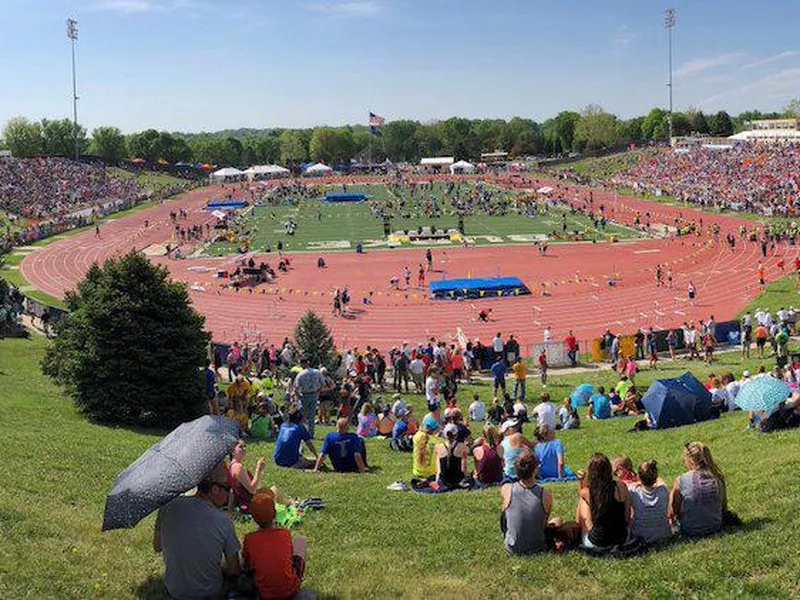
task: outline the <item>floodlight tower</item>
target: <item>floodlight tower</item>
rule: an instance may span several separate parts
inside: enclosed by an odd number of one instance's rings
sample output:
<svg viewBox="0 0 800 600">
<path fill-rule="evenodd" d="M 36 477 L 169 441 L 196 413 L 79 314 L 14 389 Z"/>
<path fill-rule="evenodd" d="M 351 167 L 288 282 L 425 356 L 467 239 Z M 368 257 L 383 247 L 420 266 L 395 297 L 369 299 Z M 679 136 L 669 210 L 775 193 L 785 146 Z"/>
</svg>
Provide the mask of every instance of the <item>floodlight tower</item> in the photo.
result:
<svg viewBox="0 0 800 600">
<path fill-rule="evenodd" d="M 75 49 L 78 36 L 77 21 L 71 18 L 66 20 L 67 32 L 67 36 L 71 41 L 72 73 L 73 95 L 73 127 L 74 149 L 75 159 L 79 159 L 79 145 L 78 132 L 77 109 L 77 100 L 78 102 L 76 79 L 76 70 Z"/>
<path fill-rule="evenodd" d="M 672 43 L 672 31 L 676 23 L 676 12 L 674 8 L 670 8 L 665 11 L 664 25 L 668 33 L 668 59 L 669 79 L 667 85 L 669 89 L 669 102 L 668 125 L 670 143 L 673 136 L 673 76 Z"/>
</svg>

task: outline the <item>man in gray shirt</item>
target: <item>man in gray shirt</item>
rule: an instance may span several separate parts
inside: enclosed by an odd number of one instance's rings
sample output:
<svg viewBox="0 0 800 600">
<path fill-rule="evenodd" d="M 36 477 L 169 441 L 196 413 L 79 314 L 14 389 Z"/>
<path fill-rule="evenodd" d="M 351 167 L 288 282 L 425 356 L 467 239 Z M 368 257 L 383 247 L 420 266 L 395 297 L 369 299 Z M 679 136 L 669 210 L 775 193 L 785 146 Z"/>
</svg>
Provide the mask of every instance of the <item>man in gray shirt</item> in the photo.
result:
<svg viewBox="0 0 800 600">
<path fill-rule="evenodd" d="M 218 597 L 222 595 L 224 584 L 224 575 L 233 576 L 239 572 L 239 554 L 240 546 L 232 521 L 218 509 L 227 504 L 230 491 L 223 468 L 218 468 L 199 485 L 196 496 L 181 496 L 172 500 L 159 510 L 155 526 L 153 545 L 155 551 L 163 554 L 165 569 L 164 584 L 171 598 L 188 599 Z M 223 555 L 225 559 L 224 566 L 219 568 Z"/>
<path fill-rule="evenodd" d="M 302 369 L 297 375 L 295 379 L 294 384 L 301 406 L 301 411 L 305 420 L 308 431 L 312 439 L 314 438 L 315 423 L 320 390 L 323 386 L 325 382 L 321 372 L 317 369 L 309 367 L 309 360 L 303 356 L 300 362 Z"/>
</svg>

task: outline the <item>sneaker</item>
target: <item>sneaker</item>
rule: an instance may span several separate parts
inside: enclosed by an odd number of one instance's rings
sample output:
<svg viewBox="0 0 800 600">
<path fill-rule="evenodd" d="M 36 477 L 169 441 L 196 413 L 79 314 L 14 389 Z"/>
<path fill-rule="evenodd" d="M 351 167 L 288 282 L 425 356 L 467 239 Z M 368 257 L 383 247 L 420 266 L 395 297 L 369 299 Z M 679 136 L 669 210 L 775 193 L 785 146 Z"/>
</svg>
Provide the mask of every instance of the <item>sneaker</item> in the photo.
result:
<svg viewBox="0 0 800 600">
<path fill-rule="evenodd" d="M 387 486 L 387 489 L 393 491 L 408 491 L 409 487 L 405 482 L 401 481 L 397 481 Z"/>
</svg>

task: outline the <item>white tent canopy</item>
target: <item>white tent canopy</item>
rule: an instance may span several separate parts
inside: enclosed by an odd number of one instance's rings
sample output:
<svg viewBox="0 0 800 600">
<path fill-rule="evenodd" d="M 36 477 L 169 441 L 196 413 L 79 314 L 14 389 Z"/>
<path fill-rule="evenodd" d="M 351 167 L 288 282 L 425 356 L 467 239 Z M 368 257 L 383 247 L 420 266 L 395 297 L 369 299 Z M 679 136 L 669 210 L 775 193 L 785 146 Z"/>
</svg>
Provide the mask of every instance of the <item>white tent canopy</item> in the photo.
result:
<svg viewBox="0 0 800 600">
<path fill-rule="evenodd" d="M 245 174 L 244 172 L 238 169 L 231 167 L 227 167 L 218 170 L 211 174 L 211 178 L 217 181 L 223 181 L 234 178 L 238 178 Z"/>
<path fill-rule="evenodd" d="M 263 177 L 278 177 L 285 176 L 290 174 L 290 170 L 278 165 L 256 165 L 251 167 L 244 172 L 250 180 L 260 176 Z"/>
<path fill-rule="evenodd" d="M 450 170 L 451 174 L 462 173 L 475 173 L 475 165 L 463 160 L 461 160 L 450 165 Z"/>
<path fill-rule="evenodd" d="M 547 186 L 537 189 L 537 193 L 542 194 L 549 194 L 553 192 L 553 188 L 548 186 Z"/>
<path fill-rule="evenodd" d="M 449 166 L 454 163 L 454 157 L 430 157 L 428 158 L 422 158 L 420 161 L 420 166 L 429 166 L 434 167 Z"/>
<path fill-rule="evenodd" d="M 331 172 L 333 169 L 330 167 L 321 163 L 317 163 L 307 168 L 305 172 L 307 174 L 322 174 Z"/>
</svg>

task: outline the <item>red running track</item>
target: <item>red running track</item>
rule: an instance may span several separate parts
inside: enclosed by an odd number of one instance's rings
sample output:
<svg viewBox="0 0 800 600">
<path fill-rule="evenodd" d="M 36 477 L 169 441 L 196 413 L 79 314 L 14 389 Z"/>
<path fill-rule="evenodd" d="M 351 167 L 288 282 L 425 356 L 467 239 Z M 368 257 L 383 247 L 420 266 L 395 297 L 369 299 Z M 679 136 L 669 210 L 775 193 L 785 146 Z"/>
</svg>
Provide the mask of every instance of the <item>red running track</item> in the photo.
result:
<svg viewBox="0 0 800 600">
<path fill-rule="evenodd" d="M 166 265 L 174 279 L 189 283 L 192 302 L 204 316 L 215 341 L 255 339 L 277 343 L 291 334 L 297 319 L 310 308 L 325 316 L 340 347 L 371 344 L 386 347 L 407 340 L 415 343 L 433 336 L 450 336 L 460 330 L 469 338 L 491 339 L 497 331 L 514 335 L 523 344 L 541 342 L 544 325 L 551 325 L 557 340 L 572 328 L 579 339 L 588 340 L 601 334 L 608 327 L 617 332 L 632 332 L 638 327 L 664 328 L 714 315 L 717 321 L 729 320 L 758 292 L 756 268 L 760 258 L 760 245 L 741 241 L 737 228 L 753 223 L 733 216 L 710 215 L 693 210 L 628 198 L 593 189 L 595 207 L 601 203 L 616 222 L 631 224 L 636 213 L 651 214 L 651 222 L 673 224 L 676 216 L 699 222 L 720 224 L 722 239 L 729 230 L 738 233 L 735 252 L 708 236 L 615 243 L 553 243 L 543 258 L 533 245 L 499 245 L 494 247 L 434 249 L 434 277 L 518 276 L 531 287 L 534 295 L 467 301 L 433 301 L 415 287 L 418 263 L 424 262 L 424 249 L 325 254 L 328 269 L 316 268 L 317 254 L 291 254 L 292 271 L 252 292 L 223 289 L 212 274 L 231 259 L 172 260 L 155 256 L 154 262 Z M 22 274 L 32 286 L 57 297 L 74 288 L 92 263 L 171 239 L 174 230 L 168 213 L 182 206 L 189 211 L 188 224 L 203 223 L 212 218 L 201 209 L 210 196 L 220 197 L 220 188 L 205 188 L 144 211 L 102 224 L 99 238 L 91 231 L 57 241 L 30 254 L 21 263 Z M 332 289 L 348 285 L 356 318 L 332 318 L 330 314 Z M 516 186 L 554 185 L 563 197 L 583 204 L 589 193 L 588 189 L 537 180 L 515 181 Z M 412 270 L 412 290 L 390 291 L 388 281 L 392 275 L 401 275 L 404 264 Z M 654 274 L 656 263 L 673 272 L 673 289 L 656 288 Z M 475 318 L 481 307 L 492 308 L 492 322 L 482 323 Z M 778 276 L 774 255 L 764 261 L 769 279 Z M 688 303 L 687 286 L 691 279 L 699 291 L 695 305 Z M 790 264 L 797 251 L 781 245 L 777 252 Z M 617 275 L 618 286 L 607 287 L 607 276 Z M 540 296 L 540 283 L 545 282 L 550 295 Z M 373 305 L 360 303 L 371 290 Z M 263 256 L 275 267 L 276 256 Z"/>
</svg>

